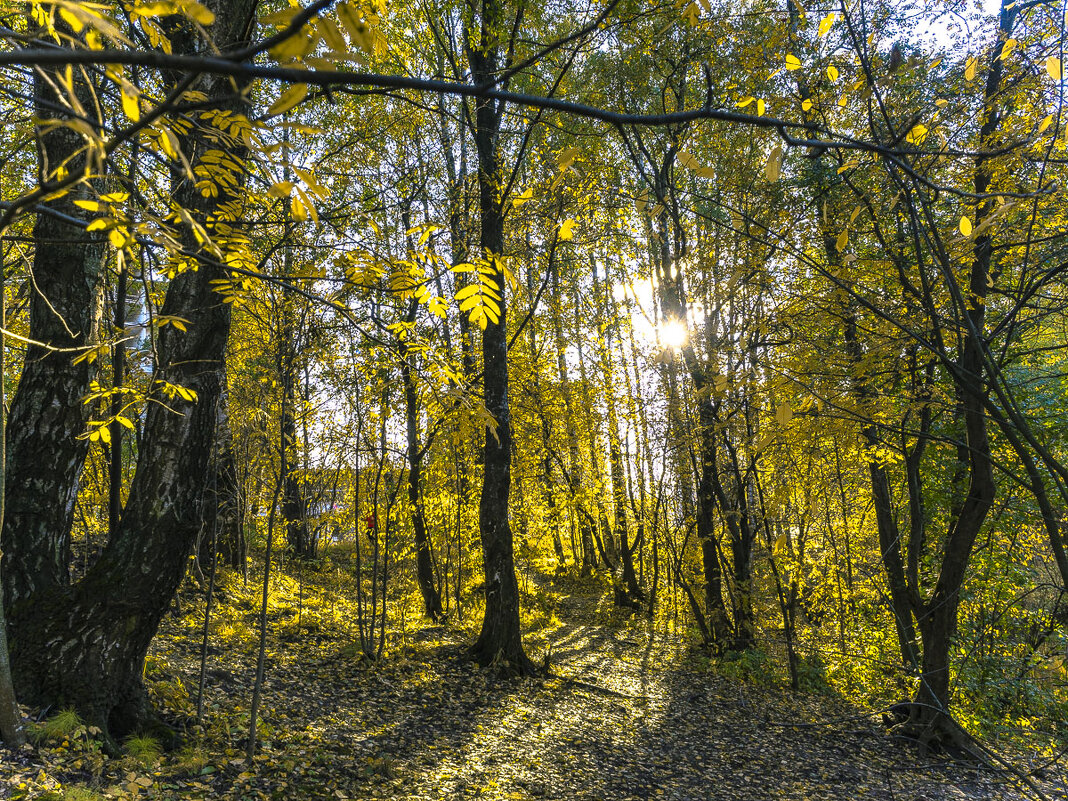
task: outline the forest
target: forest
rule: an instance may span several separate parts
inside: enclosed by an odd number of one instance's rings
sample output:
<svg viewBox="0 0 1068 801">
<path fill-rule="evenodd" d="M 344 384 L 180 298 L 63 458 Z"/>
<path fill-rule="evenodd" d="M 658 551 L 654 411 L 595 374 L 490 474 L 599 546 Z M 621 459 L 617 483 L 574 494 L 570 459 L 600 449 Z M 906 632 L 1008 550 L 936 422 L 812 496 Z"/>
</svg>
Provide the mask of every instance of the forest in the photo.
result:
<svg viewBox="0 0 1068 801">
<path fill-rule="evenodd" d="M 334 0 L 0 0 L 0 736 L 0 798 L 99 801 L 106 798 L 893 799 L 1068 798 L 1068 133 L 1063 66 L 1068 4 L 1046 0 Z"/>
</svg>

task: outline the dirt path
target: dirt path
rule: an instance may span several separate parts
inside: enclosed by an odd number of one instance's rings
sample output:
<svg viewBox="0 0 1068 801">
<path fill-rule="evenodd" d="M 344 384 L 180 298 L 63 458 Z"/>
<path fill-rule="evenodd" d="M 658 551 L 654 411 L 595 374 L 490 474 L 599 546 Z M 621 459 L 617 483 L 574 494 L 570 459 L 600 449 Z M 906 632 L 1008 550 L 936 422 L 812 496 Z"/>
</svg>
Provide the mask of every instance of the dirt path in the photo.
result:
<svg viewBox="0 0 1068 801">
<path fill-rule="evenodd" d="M 351 657 L 342 620 L 271 646 L 266 680 L 263 745 L 250 772 L 242 759 L 253 648 L 213 647 L 207 689 L 209 719 L 200 754 L 209 764 L 163 760 L 153 772 L 154 787 L 140 797 L 195 799 L 458 799 L 557 799 L 567 801 L 642 799 L 879 799 L 885 801 L 1019 798 L 1006 776 L 921 759 L 850 707 L 834 700 L 746 686 L 693 666 L 681 641 L 651 628 L 644 619 L 619 617 L 600 586 L 562 578 L 537 596 L 560 598 L 555 612 L 562 624 L 549 637 L 553 677 L 501 682 L 464 658 L 469 635 L 439 627 L 417 630 L 415 643 L 370 669 Z M 197 640 L 186 623 L 164 634 L 156 647 L 189 688 L 196 686 Z M 1051 798 L 1068 798 L 1062 777 L 1050 774 L 1044 787 Z M 535 659 L 545 656 L 540 642 L 530 649 Z M 128 783 L 121 773 L 102 782 Z"/>
<path fill-rule="evenodd" d="M 1004 776 L 920 759 L 840 703 L 753 688 L 680 666 L 681 646 L 639 623 L 618 627 L 601 626 L 605 603 L 585 594 L 566 596 L 558 612 L 565 625 L 551 638 L 554 678 L 500 684 L 465 660 L 461 642 L 419 651 L 368 674 L 337 658 L 271 671 L 269 720 L 302 724 L 261 756 L 265 769 L 246 783 L 250 792 L 278 793 L 278 765 L 292 767 L 281 781 L 309 797 L 424 799 L 855 799 L 909 800 L 1017 798 Z M 837 723 L 812 723 L 854 717 Z"/>
</svg>

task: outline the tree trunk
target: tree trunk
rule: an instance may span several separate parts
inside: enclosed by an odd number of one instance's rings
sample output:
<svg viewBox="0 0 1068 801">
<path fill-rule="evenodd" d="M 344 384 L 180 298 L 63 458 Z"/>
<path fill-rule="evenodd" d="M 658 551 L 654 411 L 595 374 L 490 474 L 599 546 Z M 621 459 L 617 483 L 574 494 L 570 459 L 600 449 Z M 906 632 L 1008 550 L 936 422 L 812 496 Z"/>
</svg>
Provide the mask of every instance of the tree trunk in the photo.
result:
<svg viewBox="0 0 1068 801">
<path fill-rule="evenodd" d="M 171 281 L 160 313 L 189 320 L 187 332 L 168 325 L 160 327 L 157 342 L 158 364 L 153 378 L 136 468 L 120 527 L 96 563 L 76 586 L 47 588 L 20 605 L 11 643 L 15 685 L 26 701 L 44 706 L 70 705 L 110 736 L 123 735 L 155 721 L 141 679 L 146 650 L 181 580 L 201 523 L 200 503 L 216 424 L 216 405 L 224 378 L 223 363 L 231 310 L 211 284 L 227 277 L 224 270 L 206 261 L 196 270 L 184 270 Z M 175 169 L 173 195 L 208 231 L 225 254 L 239 246 L 232 237 L 240 209 L 220 210 L 237 199 L 223 183 L 216 198 L 205 198 L 180 169 Z M 229 177 L 238 188 L 244 179 L 244 144 L 219 127 L 194 128 L 180 144 L 195 166 L 209 149 L 223 147 L 233 159 Z M 212 28 L 215 44 L 223 48 L 246 39 L 255 8 L 255 0 L 216 0 L 214 9 L 218 21 Z M 203 76 L 195 87 L 230 111 L 236 111 L 231 79 Z M 194 53 L 200 49 L 200 36 L 188 25 L 171 36 L 175 52 Z M 166 391 L 173 384 L 197 393 L 193 402 Z M 192 231 L 184 230 L 182 239 L 187 248 L 199 247 Z"/>
<path fill-rule="evenodd" d="M 502 107 L 497 101 L 479 97 L 475 111 L 475 139 L 478 161 L 481 256 L 493 266 L 492 276 L 499 290 L 499 319 L 488 323 L 483 333 L 484 391 L 485 406 L 496 422 L 496 430 L 486 433 L 484 448 L 484 477 L 479 509 L 480 533 L 483 551 L 486 601 L 481 633 L 472 650 L 472 657 L 481 665 L 493 664 L 509 674 L 531 674 L 535 668 L 524 651 L 520 630 L 518 585 L 514 567 L 513 540 L 509 522 L 512 435 L 509 402 L 509 385 L 506 282 L 503 270 L 504 226 L 503 199 L 499 197 L 502 175 L 499 147 Z M 468 57 L 475 83 L 487 85 L 496 80 L 499 66 L 499 39 L 502 11 L 498 3 L 492 1 L 484 4 L 478 41 L 468 46 Z"/>
<path fill-rule="evenodd" d="M 3 593 L 0 593 L 0 736 L 8 747 L 13 750 L 25 743 L 25 734 L 13 684 L 8 640 L 6 615 L 3 604 Z M 7 407 L 5 379 L 6 373 L 6 295 L 5 276 L 0 269 L 0 527 L 4 519 L 5 507 L 6 446 L 5 441 L 7 422 Z"/>
<path fill-rule="evenodd" d="M 187 333 L 165 326 L 159 333 L 160 368 L 155 378 L 194 390 L 199 398 L 194 404 L 171 397 L 149 404 L 136 472 L 118 535 L 110 542 L 99 560 L 76 586 L 35 594 L 32 605 L 23 605 L 12 646 L 16 685 L 27 702 L 43 705 L 72 705 L 89 721 L 118 737 L 150 722 L 151 714 L 140 675 L 149 644 L 182 579 L 188 554 L 200 528 L 200 503 L 215 426 L 215 405 L 219 392 L 230 310 L 213 291 L 209 281 L 223 278 L 223 271 L 203 264 L 197 272 L 186 272 L 172 281 L 162 312 L 191 320 Z"/>
<path fill-rule="evenodd" d="M 443 617 L 441 598 L 435 582 L 430 542 L 427 532 L 421 485 L 422 479 L 422 459 L 423 455 L 418 436 L 418 401 L 413 373 L 415 356 L 401 343 L 401 367 L 405 397 L 408 469 L 408 497 L 410 502 L 416 555 L 417 580 L 424 602 L 424 613 L 436 622 Z M 414 321 L 415 306 L 413 306 L 408 317 Z"/>
<path fill-rule="evenodd" d="M 247 545 L 244 532 L 242 489 L 238 481 L 229 416 L 229 394 L 224 383 L 220 389 L 221 393 L 216 406 L 216 427 L 203 507 L 202 542 L 199 555 L 202 563 L 217 557 L 233 569 L 244 571 L 247 557 Z M 211 545 L 213 538 L 215 545 L 213 554 Z"/>
<path fill-rule="evenodd" d="M 18 637 L 19 608 L 38 592 L 51 592 L 69 583 L 70 535 L 81 471 L 90 445 L 83 437 L 92 407 L 82 402 L 96 371 L 95 359 L 76 359 L 81 353 L 71 350 L 91 344 L 96 324 L 96 295 L 104 266 L 106 241 L 99 235 L 40 212 L 34 226 L 35 249 L 31 275 L 29 337 L 50 347 L 28 345 L 19 383 L 12 402 L 7 433 L 7 506 L 2 532 L 4 599 L 12 624 L 12 637 Z M 83 135 L 68 127 L 54 125 L 38 128 L 39 152 L 38 172 L 41 183 L 55 178 L 53 171 L 62 165 L 71 173 L 87 171 Z M 52 87 L 63 85 L 61 68 L 34 73 L 35 113 L 44 122 L 66 118 L 52 109 L 63 103 Z M 61 197 L 43 202 L 49 209 L 82 221 L 89 215 L 74 202 L 89 196 L 84 182 Z M 81 71 L 74 70 L 74 91 L 85 109 L 95 109 L 92 87 L 86 85 Z M 69 349 L 61 353 L 48 348 Z"/>
</svg>

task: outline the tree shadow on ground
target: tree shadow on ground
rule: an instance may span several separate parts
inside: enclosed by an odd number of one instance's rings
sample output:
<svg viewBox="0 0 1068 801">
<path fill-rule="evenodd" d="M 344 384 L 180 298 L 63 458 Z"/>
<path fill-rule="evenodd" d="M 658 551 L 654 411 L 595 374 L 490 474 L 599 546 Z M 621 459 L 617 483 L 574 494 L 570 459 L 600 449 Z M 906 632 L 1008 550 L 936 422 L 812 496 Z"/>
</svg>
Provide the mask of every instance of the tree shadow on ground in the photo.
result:
<svg viewBox="0 0 1068 801">
<path fill-rule="evenodd" d="M 451 798 L 656 799 L 906 799 L 915 800 L 1016 798 L 1002 777 L 955 764 L 926 760 L 885 736 L 871 719 L 838 699 L 749 686 L 696 667 L 686 659 L 685 644 L 641 620 L 615 618 L 616 626 L 597 623 L 605 611 L 603 598 L 576 594 L 560 609 L 566 623 L 552 637 L 556 676 L 545 681 L 520 683 L 506 693 L 490 689 L 495 701 L 478 708 L 458 707 L 480 717 L 475 725 L 463 724 L 447 710 L 440 726 L 462 725 L 465 737 L 448 741 L 459 750 L 409 767 L 406 799 Z"/>
</svg>

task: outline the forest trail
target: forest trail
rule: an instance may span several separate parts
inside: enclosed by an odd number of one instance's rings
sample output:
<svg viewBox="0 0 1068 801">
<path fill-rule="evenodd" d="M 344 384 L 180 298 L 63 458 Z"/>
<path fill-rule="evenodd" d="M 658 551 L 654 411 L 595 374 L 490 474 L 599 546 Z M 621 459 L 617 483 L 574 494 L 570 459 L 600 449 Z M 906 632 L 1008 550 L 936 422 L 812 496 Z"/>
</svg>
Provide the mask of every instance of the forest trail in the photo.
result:
<svg viewBox="0 0 1068 801">
<path fill-rule="evenodd" d="M 153 646 L 145 677 L 155 700 L 186 733 L 185 746 L 171 753 L 102 761 L 72 735 L 38 747 L 9 767 L 0 798 L 257 800 L 386 798 L 399 800 L 506 799 L 569 801 L 806 799 L 904 801 L 1025 798 L 1007 775 L 918 757 L 908 746 L 890 739 L 870 716 L 838 699 L 744 684 L 709 670 L 680 637 L 613 608 L 610 591 L 600 581 L 524 573 L 526 599 L 552 599 L 530 612 L 545 626 L 528 639 L 528 652 L 540 662 L 550 646 L 552 676 L 500 681 L 465 658 L 472 631 L 407 620 L 405 640 L 374 666 L 355 656 L 353 617 L 332 604 L 329 593 L 304 598 L 303 623 L 298 626 L 293 583 L 272 604 L 261 741 L 252 770 L 243 759 L 255 658 L 255 583 L 224 588 L 209 648 L 204 726 L 192 726 L 203 603 L 188 603 L 181 618 L 169 619 Z M 1068 798 L 1066 777 L 1048 770 L 1042 787 L 1050 799 Z M 69 795 L 80 786 L 92 789 L 87 795 Z M 323 603 L 315 613 L 308 601 Z"/>
<path fill-rule="evenodd" d="M 286 652 L 267 674 L 268 722 L 278 734 L 264 749 L 257 774 L 227 787 L 236 767 L 214 779 L 213 794 L 240 797 L 297 792 L 307 797 L 421 799 L 814 799 L 920 800 L 1018 798 L 1005 776 L 919 758 L 849 706 L 828 699 L 748 686 L 686 664 L 684 642 L 654 630 L 640 617 L 625 619 L 613 611 L 609 594 L 569 578 L 554 586 L 559 602 L 555 613 L 563 624 L 550 637 L 553 677 L 498 683 L 464 658 L 464 641 L 443 628 L 422 629 L 405 653 L 367 672 L 338 657 L 308 659 L 297 650 Z"/>
</svg>

